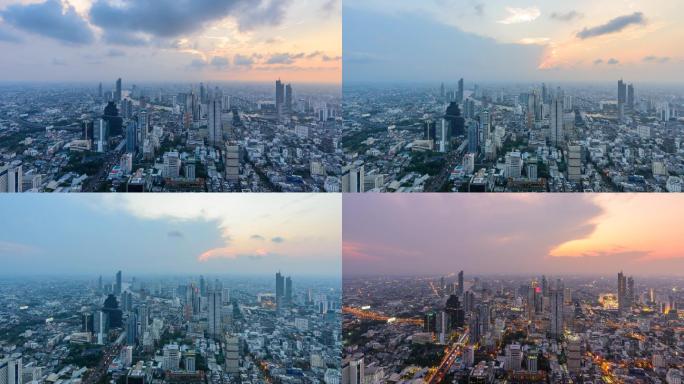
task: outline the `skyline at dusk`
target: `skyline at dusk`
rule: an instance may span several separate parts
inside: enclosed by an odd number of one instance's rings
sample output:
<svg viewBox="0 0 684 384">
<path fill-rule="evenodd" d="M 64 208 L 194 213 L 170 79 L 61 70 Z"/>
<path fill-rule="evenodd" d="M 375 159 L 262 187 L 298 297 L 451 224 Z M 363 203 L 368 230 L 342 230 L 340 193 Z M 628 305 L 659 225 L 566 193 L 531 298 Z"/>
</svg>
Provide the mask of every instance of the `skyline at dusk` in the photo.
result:
<svg viewBox="0 0 684 384">
<path fill-rule="evenodd" d="M 487 195 L 454 195 L 432 194 L 391 196 L 371 193 L 370 195 L 343 195 L 343 272 L 345 276 L 364 275 L 435 275 L 464 270 L 472 274 L 610 274 L 620 270 L 633 275 L 673 275 L 684 265 L 678 230 L 684 207 L 677 195 L 602 195 L 588 196 L 529 194 L 495 196 Z"/>
</svg>

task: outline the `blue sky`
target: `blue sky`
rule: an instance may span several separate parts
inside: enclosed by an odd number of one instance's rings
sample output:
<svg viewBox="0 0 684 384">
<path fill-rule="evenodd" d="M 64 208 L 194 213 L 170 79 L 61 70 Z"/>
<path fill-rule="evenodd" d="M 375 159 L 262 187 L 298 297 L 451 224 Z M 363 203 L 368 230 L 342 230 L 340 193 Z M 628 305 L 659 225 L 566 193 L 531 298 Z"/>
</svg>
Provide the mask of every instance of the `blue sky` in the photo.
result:
<svg viewBox="0 0 684 384">
<path fill-rule="evenodd" d="M 587 0 L 566 1 L 556 0 L 426 0 L 422 1 L 400 0 L 348 0 L 343 3 L 343 82 L 387 81 L 391 82 L 442 81 L 453 82 L 459 78 L 480 82 L 575 81 L 579 82 L 612 81 L 621 77 L 644 82 L 666 82 L 679 81 L 684 62 L 684 52 L 680 42 L 684 37 L 684 28 L 679 20 L 681 2 L 677 0 L 609 0 L 599 2 Z"/>
<path fill-rule="evenodd" d="M 0 275 L 68 274 L 72 275 L 108 273 L 116 269 L 128 270 L 128 274 L 203 273 L 247 274 L 270 274 L 279 269 L 306 275 L 339 275 L 341 267 L 341 206 L 338 197 L 324 195 L 307 198 L 303 195 L 272 195 L 244 197 L 220 195 L 203 198 L 197 195 L 152 196 L 74 195 L 75 196 L 31 195 L 5 196 L 0 202 L 3 217 L 11 218 L 0 223 L 0 261 L 3 265 Z"/>
</svg>

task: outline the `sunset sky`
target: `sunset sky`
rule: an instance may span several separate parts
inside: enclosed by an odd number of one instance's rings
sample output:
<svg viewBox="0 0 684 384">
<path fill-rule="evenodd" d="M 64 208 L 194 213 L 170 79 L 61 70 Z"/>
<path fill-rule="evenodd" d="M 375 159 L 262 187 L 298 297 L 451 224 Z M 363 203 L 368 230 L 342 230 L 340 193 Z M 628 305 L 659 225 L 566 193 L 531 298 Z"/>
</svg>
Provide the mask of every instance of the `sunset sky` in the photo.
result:
<svg viewBox="0 0 684 384">
<path fill-rule="evenodd" d="M 3 217 L 12 219 L 0 222 L 0 275 L 55 274 L 67 275 L 104 272 L 119 269 L 135 270 L 140 274 L 159 274 L 210 273 L 266 275 L 281 269 L 295 275 L 339 276 L 341 270 L 341 200 L 338 196 L 323 194 L 184 194 L 97 195 L 61 196 L 32 194 L 28 195 L 5 196 L 0 202 Z"/>
<path fill-rule="evenodd" d="M 630 274 L 684 274 L 684 247 L 682 243 L 681 221 L 684 216 L 684 198 L 675 194 L 608 194 L 596 195 L 540 194 L 470 195 L 451 194 L 389 195 L 350 195 L 343 196 L 343 274 L 348 275 L 373 274 L 401 275 L 424 274 L 443 274 L 463 269 L 472 274 L 602 273 L 613 274 L 621 269 Z"/>
<path fill-rule="evenodd" d="M 684 66 L 684 27 L 681 23 L 681 0 L 578 0 L 569 2 L 558 0 L 428 0 L 419 2 L 408 0 L 348 0 L 343 2 L 344 60 L 344 81 L 454 81 L 462 76 L 471 81 L 581 81 L 614 80 L 621 77 L 644 82 L 681 82 L 679 74 Z"/>
<path fill-rule="evenodd" d="M 291 82 L 314 82 L 337 83 L 341 82 L 341 7 L 339 0 L 0 0 L 0 49 L 4 53 L 0 65 L 0 81 L 30 80 L 35 81 L 93 81 L 110 80 L 121 77 L 129 81 L 196 81 L 200 80 L 271 81 L 279 77 Z"/>
</svg>

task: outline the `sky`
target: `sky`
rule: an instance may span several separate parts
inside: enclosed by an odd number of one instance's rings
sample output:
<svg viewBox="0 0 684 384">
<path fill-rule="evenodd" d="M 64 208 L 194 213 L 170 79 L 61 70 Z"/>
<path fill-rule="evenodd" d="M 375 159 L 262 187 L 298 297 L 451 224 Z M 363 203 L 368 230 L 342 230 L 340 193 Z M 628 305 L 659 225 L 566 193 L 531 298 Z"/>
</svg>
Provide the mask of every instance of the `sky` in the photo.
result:
<svg viewBox="0 0 684 384">
<path fill-rule="evenodd" d="M 169 194 L 103 195 L 91 194 L 63 196 L 29 194 L 9 196 L 0 199 L 0 209 L 7 220 L 0 220 L 0 276 L 110 274 L 119 269 L 127 271 L 127 275 L 160 274 L 190 274 L 269 275 L 280 270 L 289 275 L 307 275 L 339 277 L 341 273 L 341 200 L 338 196 L 323 194 Z"/>
<path fill-rule="evenodd" d="M 523 81 L 571 81 L 576 82 L 613 81 L 621 77 L 636 82 L 681 82 L 679 75 L 684 67 L 684 27 L 681 23 L 681 0 L 675 0 L 464 0 L 345 0 L 343 4 L 343 78 L 345 83 L 383 81 L 389 82 L 444 81 L 454 82 L 462 76 L 468 81 L 516 82 Z"/>
<path fill-rule="evenodd" d="M 279 77 L 288 82 L 340 83 L 341 79 L 341 0 L 0 0 L 0 50 L 4 53 L 0 65 L 0 81 L 105 81 L 121 77 L 129 81 L 272 81 Z"/>
<path fill-rule="evenodd" d="M 680 275 L 684 273 L 684 250 L 681 239 L 681 223 L 684 216 L 684 197 L 677 194 L 605 194 L 587 195 L 565 194 L 426 194 L 406 195 L 368 194 L 358 195 L 348 194 L 343 196 L 343 275 L 442 275 L 463 270 L 470 274 L 604 274 L 611 275 L 621 270 L 633 275 Z"/>
</svg>

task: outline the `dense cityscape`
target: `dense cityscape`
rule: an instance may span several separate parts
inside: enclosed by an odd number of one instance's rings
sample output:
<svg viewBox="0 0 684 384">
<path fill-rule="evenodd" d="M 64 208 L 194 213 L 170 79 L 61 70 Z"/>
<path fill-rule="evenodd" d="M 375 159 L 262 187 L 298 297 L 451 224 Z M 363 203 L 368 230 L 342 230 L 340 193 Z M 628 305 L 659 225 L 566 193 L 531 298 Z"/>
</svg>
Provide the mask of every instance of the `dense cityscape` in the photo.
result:
<svg viewBox="0 0 684 384">
<path fill-rule="evenodd" d="M 278 272 L 275 279 L 256 277 L 161 277 L 147 278 L 127 277 L 120 270 L 110 278 L 24 277 L 4 277 L 0 286 L 0 383 L 34 383 L 340 383 L 340 288 L 335 279 L 290 277 Z"/>
<path fill-rule="evenodd" d="M 344 131 L 342 141 L 347 161 L 342 178 L 343 192 L 426 192 L 445 191 L 478 192 L 681 192 L 684 172 L 684 118 L 684 91 L 676 86 L 632 83 L 627 79 L 617 81 L 617 86 L 606 83 L 582 84 L 487 84 L 467 83 L 461 78 L 456 84 L 414 85 L 381 85 L 345 84 L 343 105 Z"/>
<path fill-rule="evenodd" d="M 683 300 L 681 278 L 637 278 L 618 272 L 617 277 L 599 276 L 534 277 L 496 276 L 464 277 L 464 271 L 442 277 L 345 277 L 343 319 L 345 348 L 342 369 L 343 383 L 548 383 L 680 383 L 682 379 L 683 319 L 678 310 Z"/>
<path fill-rule="evenodd" d="M 343 155 L 338 148 L 341 129 L 339 86 L 288 84 L 278 79 L 273 87 L 264 83 L 174 84 L 141 85 L 127 84 L 120 78 L 104 84 L 5 84 L 0 87 L 0 192 L 83 192 L 106 191 L 133 192 L 189 192 L 198 191 L 221 192 L 339 192 Z"/>
</svg>

